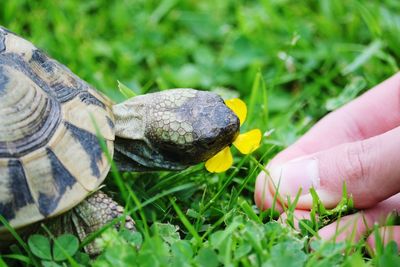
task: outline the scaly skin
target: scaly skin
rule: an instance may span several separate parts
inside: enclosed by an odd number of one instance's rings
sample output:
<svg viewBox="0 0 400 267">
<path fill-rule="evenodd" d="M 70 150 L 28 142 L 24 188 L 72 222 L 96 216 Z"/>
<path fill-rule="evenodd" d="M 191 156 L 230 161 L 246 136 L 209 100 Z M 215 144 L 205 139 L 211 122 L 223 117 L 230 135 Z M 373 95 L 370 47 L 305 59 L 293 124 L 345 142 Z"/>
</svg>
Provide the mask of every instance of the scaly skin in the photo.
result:
<svg viewBox="0 0 400 267">
<path fill-rule="evenodd" d="M 119 170 L 128 171 L 181 170 L 191 165 L 205 161 L 233 142 L 238 134 L 240 125 L 238 117 L 226 106 L 222 98 L 214 93 L 189 89 L 172 89 L 164 91 L 134 97 L 112 107 L 115 120 L 115 147 L 114 160 Z"/>
<path fill-rule="evenodd" d="M 124 208 L 117 203 L 110 197 L 101 191 L 97 191 L 71 210 L 64 214 L 56 217 L 45 222 L 46 227 L 48 227 L 53 235 L 57 236 L 66 233 L 71 233 L 78 236 L 82 242 L 88 235 L 97 231 L 113 220 L 120 217 L 125 216 L 124 221 L 125 222 L 124 227 L 131 231 L 136 231 L 132 217 L 124 215 Z M 91 256 L 96 256 L 102 251 L 96 245 L 94 241 L 83 248 Z M 120 228 L 120 224 L 118 223 L 114 226 L 118 229 Z"/>
</svg>

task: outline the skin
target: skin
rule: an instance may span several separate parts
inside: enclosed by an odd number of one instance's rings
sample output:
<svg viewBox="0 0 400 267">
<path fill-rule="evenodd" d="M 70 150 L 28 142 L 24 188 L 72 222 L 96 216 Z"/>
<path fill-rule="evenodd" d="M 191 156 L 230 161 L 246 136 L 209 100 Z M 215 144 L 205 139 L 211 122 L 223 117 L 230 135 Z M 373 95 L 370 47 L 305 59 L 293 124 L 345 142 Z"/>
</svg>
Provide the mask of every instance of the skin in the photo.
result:
<svg viewBox="0 0 400 267">
<path fill-rule="evenodd" d="M 67 233 L 71 233 L 77 236 L 81 241 L 81 242 L 91 234 L 105 227 L 105 225 L 109 223 L 117 229 L 121 229 L 121 225 L 126 229 L 133 232 L 136 231 L 134 220 L 128 215 L 126 213 L 123 207 L 102 191 L 97 191 L 88 197 L 78 205 L 63 215 L 52 218 L 44 222 L 46 226 L 55 237 Z M 85 246 L 84 249 L 86 253 L 93 257 L 101 253 L 101 250 L 94 241 Z M 41 226 L 42 222 L 30 227 L 31 233 L 35 228 L 35 232 L 38 231 L 46 235 Z"/>
<path fill-rule="evenodd" d="M 165 91 L 134 97 L 120 104 L 114 105 L 112 109 L 115 119 L 115 160 L 120 170 L 131 171 L 151 171 L 163 169 L 170 170 L 179 170 L 206 160 L 214 155 L 232 142 L 239 132 L 239 121 L 237 117 L 225 104 L 221 97 L 213 93 L 188 89 L 173 89 Z"/>
<path fill-rule="evenodd" d="M 266 170 L 258 176 L 255 187 L 255 203 L 262 209 L 270 208 L 275 194 L 278 193 L 282 198 L 281 202 L 277 204 L 277 208 L 282 212 L 286 196 L 292 199 L 301 189 L 301 195 L 299 199 L 295 213 L 297 219 L 308 218 L 312 203 L 312 199 L 308 189 L 315 188 L 322 202 L 326 207 L 331 208 L 339 203 L 342 193 L 342 187 L 345 182 L 349 194 L 353 197 L 355 206 L 360 212 L 344 217 L 338 222 L 333 223 L 321 229 L 318 234 L 322 239 L 347 240 L 355 241 L 369 234 L 374 224 L 379 224 L 381 235 L 386 244 L 390 239 L 400 244 L 400 226 L 385 227 L 386 218 L 393 213 L 398 213 L 400 208 L 400 164 L 398 164 L 398 153 L 400 146 L 400 74 L 399 72 L 361 96 L 339 109 L 329 114 L 319 122 L 295 143 L 280 153 L 267 165 Z M 368 244 L 374 248 L 376 242 L 371 234 L 367 239 Z M 285 220 L 286 216 L 283 212 L 281 218 Z M 341 234 L 336 236 L 337 228 Z"/>
</svg>

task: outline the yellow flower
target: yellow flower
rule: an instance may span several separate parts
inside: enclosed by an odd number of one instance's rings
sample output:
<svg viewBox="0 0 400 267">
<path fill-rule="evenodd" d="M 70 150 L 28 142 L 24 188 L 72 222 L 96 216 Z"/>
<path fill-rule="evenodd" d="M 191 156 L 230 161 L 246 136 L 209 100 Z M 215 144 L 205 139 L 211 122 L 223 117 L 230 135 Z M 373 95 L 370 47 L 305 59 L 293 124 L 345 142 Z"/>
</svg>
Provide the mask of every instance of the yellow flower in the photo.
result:
<svg viewBox="0 0 400 267">
<path fill-rule="evenodd" d="M 255 129 L 239 135 L 234 141 L 233 144 L 242 154 L 249 154 L 257 149 L 260 145 L 262 135 L 260 129 Z M 231 154 L 230 146 L 228 146 L 206 161 L 205 165 L 206 169 L 210 172 L 218 173 L 223 172 L 229 169 L 233 162 L 232 152 Z M 225 103 L 238 117 L 240 122 L 240 127 L 244 122 L 247 115 L 247 109 L 246 105 L 241 99 L 235 98 L 236 99 L 226 100 Z"/>
</svg>

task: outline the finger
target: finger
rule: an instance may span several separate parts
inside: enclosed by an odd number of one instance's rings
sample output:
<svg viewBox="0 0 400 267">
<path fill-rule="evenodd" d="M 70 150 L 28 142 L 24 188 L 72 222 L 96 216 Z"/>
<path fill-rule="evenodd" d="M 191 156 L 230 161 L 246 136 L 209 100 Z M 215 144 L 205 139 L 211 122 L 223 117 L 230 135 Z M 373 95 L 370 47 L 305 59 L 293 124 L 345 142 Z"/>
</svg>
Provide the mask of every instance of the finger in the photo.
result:
<svg viewBox="0 0 400 267">
<path fill-rule="evenodd" d="M 318 233 L 322 240 L 334 240 L 335 242 L 344 241 L 344 240 L 356 242 L 368 232 L 373 228 L 374 224 L 383 225 L 385 224 L 388 217 L 390 215 L 394 212 L 398 212 L 400 205 L 400 193 L 380 203 L 374 207 L 355 214 L 350 215 L 343 217 L 339 220 L 321 229 Z"/>
<path fill-rule="evenodd" d="M 271 208 L 273 208 L 279 212 L 279 213 L 283 213 L 283 209 L 280 203 L 278 196 L 274 197 L 274 196 L 269 189 L 268 184 L 269 183 L 267 180 L 260 176 L 258 176 L 256 182 L 256 187 L 255 191 L 254 198 L 256 204 L 259 209 L 264 210 Z"/>
<path fill-rule="evenodd" d="M 370 248 L 370 251 L 374 252 L 377 250 L 377 246 L 381 243 L 384 247 L 385 246 L 391 241 L 393 241 L 397 243 L 398 251 L 400 251 L 400 226 L 396 225 L 397 226 L 388 226 L 379 228 L 378 232 L 379 236 L 378 235 L 379 240 L 376 239 L 376 236 L 374 232 L 370 234 L 367 240 L 368 247 Z"/>
<path fill-rule="evenodd" d="M 343 217 L 338 221 L 322 228 L 318 233 L 319 237 L 323 240 L 327 240 L 337 242 L 345 241 L 345 240 L 353 242 L 357 242 L 367 231 L 370 227 L 365 222 L 365 214 L 361 212 L 354 214 Z"/>
<path fill-rule="evenodd" d="M 400 125 L 400 73 L 398 73 L 365 93 L 361 96 L 339 109 L 331 113 L 322 119 L 301 138 L 294 144 L 276 156 L 270 164 L 277 164 L 305 155 L 327 149 L 340 144 L 362 140 L 388 131 Z"/>
<path fill-rule="evenodd" d="M 279 186 L 279 194 L 286 200 L 288 195 L 293 199 L 301 189 L 301 195 L 297 203 L 297 207 L 303 209 L 312 208 L 312 197 L 309 191 L 311 187 L 315 188 L 319 197 L 324 205 L 329 208 L 336 206 L 342 197 L 343 184 L 345 184 L 349 195 L 353 197 L 355 208 L 362 208 L 371 207 L 383 200 L 395 194 L 400 192 L 400 165 L 398 161 L 398 153 L 400 149 L 400 126 L 383 134 L 364 140 L 340 145 L 311 155 L 306 157 L 290 161 L 282 165 L 272 166 L 269 172 L 272 180 L 269 184 L 271 193 Z"/>
<path fill-rule="evenodd" d="M 387 131 L 399 125 L 400 121 L 400 96 L 400 72 L 369 91 L 360 97 L 336 111 L 327 116 L 319 122 L 306 134 L 294 144 L 279 154 L 272 160 L 268 166 L 269 169 L 290 160 L 331 148 L 340 144 L 361 140 Z M 260 185 L 268 185 L 265 182 L 269 177 L 266 172 L 261 172 L 257 180 L 255 191 L 255 199 L 258 206 L 265 209 L 270 207 L 274 190 L 266 189 Z M 297 181 L 290 181 L 297 192 L 301 184 Z M 338 199 L 333 199 L 334 203 Z M 305 204 L 305 209 L 309 206 Z M 261 197 L 265 195 L 265 199 Z"/>
<path fill-rule="evenodd" d="M 280 215 L 279 220 L 283 223 L 291 223 L 287 221 L 292 218 L 289 218 L 292 216 L 293 220 L 293 225 L 296 230 L 300 230 L 300 227 L 299 222 L 302 220 L 309 220 L 311 219 L 310 215 L 310 211 L 302 210 L 294 210 L 292 215 L 288 217 L 288 213 L 285 212 Z"/>
</svg>

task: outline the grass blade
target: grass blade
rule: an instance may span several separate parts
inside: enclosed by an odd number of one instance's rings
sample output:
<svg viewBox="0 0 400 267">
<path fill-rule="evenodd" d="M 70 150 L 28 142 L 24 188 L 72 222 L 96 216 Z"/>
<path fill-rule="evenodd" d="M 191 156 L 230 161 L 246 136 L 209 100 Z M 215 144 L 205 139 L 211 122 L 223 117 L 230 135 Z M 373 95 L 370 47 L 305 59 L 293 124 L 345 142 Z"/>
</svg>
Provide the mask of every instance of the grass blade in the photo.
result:
<svg viewBox="0 0 400 267">
<path fill-rule="evenodd" d="M 195 239 L 197 243 L 198 247 L 202 242 L 202 240 L 201 238 L 193 226 L 189 221 L 185 215 L 183 213 L 179 207 L 171 197 L 170 200 L 170 201 L 178 215 L 179 218 L 186 228 Z"/>
</svg>

